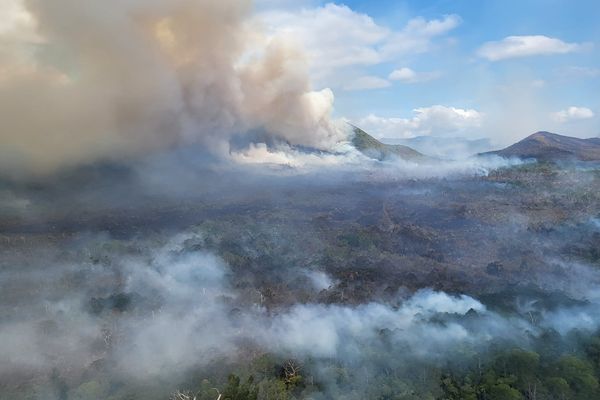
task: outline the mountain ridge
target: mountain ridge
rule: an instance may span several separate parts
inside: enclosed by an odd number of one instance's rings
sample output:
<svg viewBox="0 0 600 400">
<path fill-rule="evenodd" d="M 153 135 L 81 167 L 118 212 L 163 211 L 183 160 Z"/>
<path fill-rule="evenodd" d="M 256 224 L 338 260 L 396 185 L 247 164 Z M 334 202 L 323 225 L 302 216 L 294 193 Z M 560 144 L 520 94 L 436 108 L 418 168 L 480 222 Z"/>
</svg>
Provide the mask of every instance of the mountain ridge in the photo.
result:
<svg viewBox="0 0 600 400">
<path fill-rule="evenodd" d="M 354 147 L 366 156 L 382 161 L 392 157 L 399 157 L 405 160 L 416 161 L 428 159 L 426 158 L 428 157 L 408 146 L 396 144 L 385 144 L 375 138 L 357 126 L 351 125 L 353 132 L 353 136 L 351 141 Z"/>
<path fill-rule="evenodd" d="M 531 135 L 512 145 L 500 150 L 483 153 L 480 155 L 496 155 L 508 158 L 512 157 L 527 158 L 533 158 L 544 161 L 567 160 L 592 161 L 600 161 L 600 138 L 596 138 L 582 139 L 558 134 L 545 131 L 539 131 Z"/>
</svg>

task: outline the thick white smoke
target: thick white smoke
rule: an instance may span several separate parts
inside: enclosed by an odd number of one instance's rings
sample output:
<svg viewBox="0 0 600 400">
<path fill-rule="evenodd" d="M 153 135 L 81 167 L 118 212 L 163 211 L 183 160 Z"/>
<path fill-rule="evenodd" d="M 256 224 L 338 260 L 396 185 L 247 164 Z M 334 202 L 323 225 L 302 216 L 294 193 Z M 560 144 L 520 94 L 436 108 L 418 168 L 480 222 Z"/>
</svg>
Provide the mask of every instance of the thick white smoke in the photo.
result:
<svg viewBox="0 0 600 400">
<path fill-rule="evenodd" d="M 77 266 L 53 265 L 50 261 L 46 270 L 35 268 L 4 272 L 0 277 L 13 288 L 34 287 L 33 282 L 44 282 L 44 289 L 20 300 L 18 313 L 11 312 L 0 324 L 0 356 L 4 361 L 0 371 L 0 379 L 15 371 L 79 368 L 100 359 L 112 359 L 120 372 L 142 379 L 209 363 L 224 356 L 234 358 L 254 347 L 285 355 L 354 361 L 363 360 L 366 346 L 383 346 L 383 339 L 403 350 L 402 356 L 426 359 L 444 358 L 450 350 L 465 345 L 484 348 L 492 340 L 503 339 L 526 343 L 529 335 L 540 333 L 540 327 L 552 328 L 566 334 L 575 329 L 594 331 L 599 325 L 597 294 L 587 296 L 588 305 L 546 311 L 533 308 L 524 311 L 524 315 L 540 315 L 541 319 L 534 324 L 529 318 L 503 316 L 488 309 L 480 302 L 466 295 L 455 296 L 430 290 L 422 290 L 396 304 L 373 302 L 357 306 L 314 304 L 300 304 L 272 313 L 263 308 L 259 291 L 243 293 L 230 286 L 229 269 L 223 261 L 202 251 L 191 251 L 185 247 L 203 242 L 196 233 L 177 236 L 153 251 L 153 244 L 141 253 L 125 255 L 116 249 L 129 247 L 123 243 L 117 244 L 104 237 L 97 241 L 101 252 L 96 254 L 94 240 L 83 239 L 86 257 L 115 257 L 113 266 L 85 262 Z M 123 312 L 111 313 L 110 307 L 97 315 L 90 314 L 89 297 L 102 295 L 102 285 L 116 278 L 120 281 L 120 290 L 132 296 L 132 307 Z M 332 281 L 320 272 L 318 281 Z M 65 290 L 72 280 L 75 290 Z"/>
<path fill-rule="evenodd" d="M 263 130 L 271 136 L 293 144 L 325 148 L 338 141 L 343 134 L 330 119 L 334 96 L 330 90 L 312 91 L 306 61 L 301 50 L 285 37 L 266 38 L 252 15 L 251 0 L 132 0 L 107 2 L 71 0 L 11 0 L 11 16 L 7 15 L 0 31 L 0 135 L 2 168 L 23 169 L 41 172 L 65 166 L 104 159 L 127 157 L 188 142 L 196 142 L 221 155 L 227 155 L 229 137 L 255 129 Z"/>
</svg>

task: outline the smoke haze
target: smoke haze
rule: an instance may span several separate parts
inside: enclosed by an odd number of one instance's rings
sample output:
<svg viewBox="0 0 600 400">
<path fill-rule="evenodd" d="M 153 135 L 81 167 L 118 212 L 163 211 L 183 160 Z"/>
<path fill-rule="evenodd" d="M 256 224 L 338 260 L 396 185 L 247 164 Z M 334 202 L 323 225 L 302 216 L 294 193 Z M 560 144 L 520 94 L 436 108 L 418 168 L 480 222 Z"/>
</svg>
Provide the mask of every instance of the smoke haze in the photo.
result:
<svg viewBox="0 0 600 400">
<path fill-rule="evenodd" d="M 19 260 L 5 258 L 15 267 L 2 269 L 2 323 L 0 327 L 0 377 L 18 376 L 22 373 L 47 373 L 54 369 L 63 373 L 88 367 L 99 360 L 109 364 L 113 375 L 143 381 L 153 377 L 180 376 L 191 368 L 205 367 L 222 358 L 234 360 L 255 349 L 267 349 L 283 357 L 292 355 L 299 359 L 322 360 L 324 366 L 332 359 L 351 365 L 371 362 L 369 351 L 393 346 L 396 360 L 444 360 L 457 349 L 467 346 L 480 351 L 500 340 L 525 346 L 546 327 L 566 335 L 574 331 L 594 332 L 599 326 L 598 296 L 589 288 L 579 293 L 586 302 L 575 306 L 546 309 L 532 303 L 523 306 L 519 315 L 503 316 L 471 297 L 424 289 L 412 294 L 398 292 L 390 303 L 374 301 L 357 306 L 308 303 L 267 310 L 260 290 L 242 287 L 226 262 L 203 249 L 206 239 L 202 232 L 187 233 L 141 240 L 116 240 L 103 235 L 76 237 L 64 250 L 50 249 L 35 251 L 45 259 L 44 267 L 32 257 Z M 289 270 L 285 272 L 287 281 L 303 273 L 329 283 L 305 287 L 313 298 L 324 292 L 336 290 L 336 284 L 323 271 Z M 578 283 L 585 274 L 590 282 L 598 282 L 599 274 L 579 265 L 569 281 Z M 538 321 L 528 320 L 532 312 L 540 316 Z M 14 297 L 16 287 L 26 291 Z"/>
<path fill-rule="evenodd" d="M 581 351 L 580 337 L 600 339 L 600 171 L 596 163 L 562 161 L 554 163 L 473 154 L 492 146 L 486 141 L 430 137 L 386 145 L 342 120 L 334 119 L 334 96 L 332 90 L 312 87 L 309 56 L 289 31 L 265 30 L 251 0 L 0 0 L 8 15 L 0 24 L 0 355 L 0 398 L 49 400 L 164 399 L 179 389 L 197 390 L 208 379 L 206 400 L 228 385 L 227 375 L 256 376 L 262 400 L 277 398 L 266 385 L 275 385 L 290 399 L 442 399 L 441 377 L 471 367 L 476 356 L 479 369 L 501 351 L 515 346 L 557 359 Z M 412 19 L 408 27 L 436 31 L 459 22 L 455 15 L 436 20 Z M 494 127 L 530 126 L 526 98 L 511 103 L 523 110 Z M 286 361 L 303 365 L 302 380 L 290 382 L 284 371 Z M 328 5 L 324 9 L 350 11 L 347 7 Z M 410 39 L 409 30 L 390 39 Z M 511 381 L 498 374 L 498 385 Z M 418 42 L 429 47 L 429 35 Z"/>
<path fill-rule="evenodd" d="M 0 72 L 0 112 L 3 168 L 48 172 L 60 167 L 106 159 L 120 159 L 187 143 L 199 143 L 211 152 L 222 157 L 228 156 L 230 136 L 261 128 L 273 138 L 293 144 L 327 148 L 344 138 L 344 133 L 330 119 L 334 97 L 330 90 L 312 91 L 302 50 L 284 37 L 266 37 L 253 17 L 251 1 L 178 0 L 126 1 L 107 4 L 88 1 L 61 0 L 54 2 L 26 0 L 20 11 L 23 22 L 0 34 L 2 68 Z"/>
</svg>

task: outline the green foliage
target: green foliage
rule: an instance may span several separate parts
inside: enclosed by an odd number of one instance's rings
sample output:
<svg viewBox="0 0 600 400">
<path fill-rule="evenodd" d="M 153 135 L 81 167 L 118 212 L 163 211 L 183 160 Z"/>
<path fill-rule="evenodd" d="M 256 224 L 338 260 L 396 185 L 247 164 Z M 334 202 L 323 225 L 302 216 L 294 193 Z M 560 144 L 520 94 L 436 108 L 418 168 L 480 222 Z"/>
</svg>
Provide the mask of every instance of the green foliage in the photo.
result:
<svg viewBox="0 0 600 400">
<path fill-rule="evenodd" d="M 524 398 L 519 391 L 504 383 L 500 383 L 495 385 L 494 385 L 489 388 L 489 392 L 488 399 L 491 400 L 520 400 Z"/>
<path fill-rule="evenodd" d="M 395 156 L 407 159 L 421 159 L 425 157 L 422 154 L 407 146 L 399 145 L 391 145 L 385 144 L 374 138 L 358 127 L 353 127 L 354 136 L 353 137 L 352 142 L 356 149 L 368 156 L 381 160 Z"/>
<path fill-rule="evenodd" d="M 264 379 L 258 386 L 259 390 L 258 395 L 258 400 L 288 400 L 289 398 L 288 388 L 287 388 L 285 383 L 280 380 L 276 379 Z"/>
<path fill-rule="evenodd" d="M 450 376 L 444 376 L 441 381 L 441 387 L 444 393 L 444 394 L 441 400 L 477 400 L 477 394 L 476 385 L 475 387 L 467 376 L 463 382 L 458 382 L 454 377 Z"/>
<path fill-rule="evenodd" d="M 225 400 L 257 400 L 258 396 L 258 387 L 254 383 L 254 379 L 251 375 L 246 382 L 242 383 L 240 377 L 232 374 L 228 379 L 228 383 L 222 394 L 223 394 L 222 399 Z"/>
<path fill-rule="evenodd" d="M 596 370 L 600 370 L 600 337 L 593 337 L 588 340 L 588 342 L 585 347 L 585 351 L 588 359 L 592 365 Z"/>
<path fill-rule="evenodd" d="M 572 394 L 568 383 L 565 379 L 557 377 L 552 377 L 545 380 L 545 385 L 548 392 L 554 397 L 551 398 L 560 399 L 568 399 L 572 398 Z"/>
<path fill-rule="evenodd" d="M 594 375 L 594 371 L 592 367 L 589 363 L 574 356 L 567 356 L 560 359 L 557 364 L 557 371 L 559 376 L 565 379 L 569 386 L 576 395 L 575 399 L 588 399 L 595 398 L 595 395 L 598 395 L 598 380 Z"/>
<path fill-rule="evenodd" d="M 439 383 L 443 393 L 439 400 L 515 400 L 524 399 L 547 400 L 579 400 L 600 398 L 598 378 L 599 369 L 594 367 L 598 361 L 600 340 L 595 337 L 588 340 L 584 348 L 587 360 L 580 355 L 571 354 L 555 357 L 553 352 L 541 356 L 536 352 L 520 349 L 514 349 L 497 353 L 487 365 L 475 371 L 468 371 L 461 376 L 444 375 Z"/>
</svg>

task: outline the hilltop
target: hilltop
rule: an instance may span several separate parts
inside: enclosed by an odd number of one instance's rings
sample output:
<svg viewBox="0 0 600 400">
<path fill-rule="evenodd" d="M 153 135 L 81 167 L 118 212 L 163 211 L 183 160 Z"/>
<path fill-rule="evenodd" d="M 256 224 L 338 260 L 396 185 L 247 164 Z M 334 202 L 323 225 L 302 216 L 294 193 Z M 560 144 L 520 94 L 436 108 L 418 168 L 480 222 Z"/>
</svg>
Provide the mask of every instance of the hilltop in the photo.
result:
<svg viewBox="0 0 600 400">
<path fill-rule="evenodd" d="M 543 131 L 537 132 L 518 142 L 504 149 L 482 154 L 495 154 L 504 157 L 535 158 L 539 160 L 549 161 L 573 159 L 583 161 L 600 161 L 600 138 L 582 139 Z"/>
<path fill-rule="evenodd" d="M 352 126 L 354 135 L 352 139 L 352 143 L 356 149 L 369 157 L 382 160 L 392 157 L 398 157 L 407 160 L 414 161 L 426 159 L 426 156 L 410 147 L 402 145 L 396 145 L 384 144 L 356 126 Z"/>
</svg>

